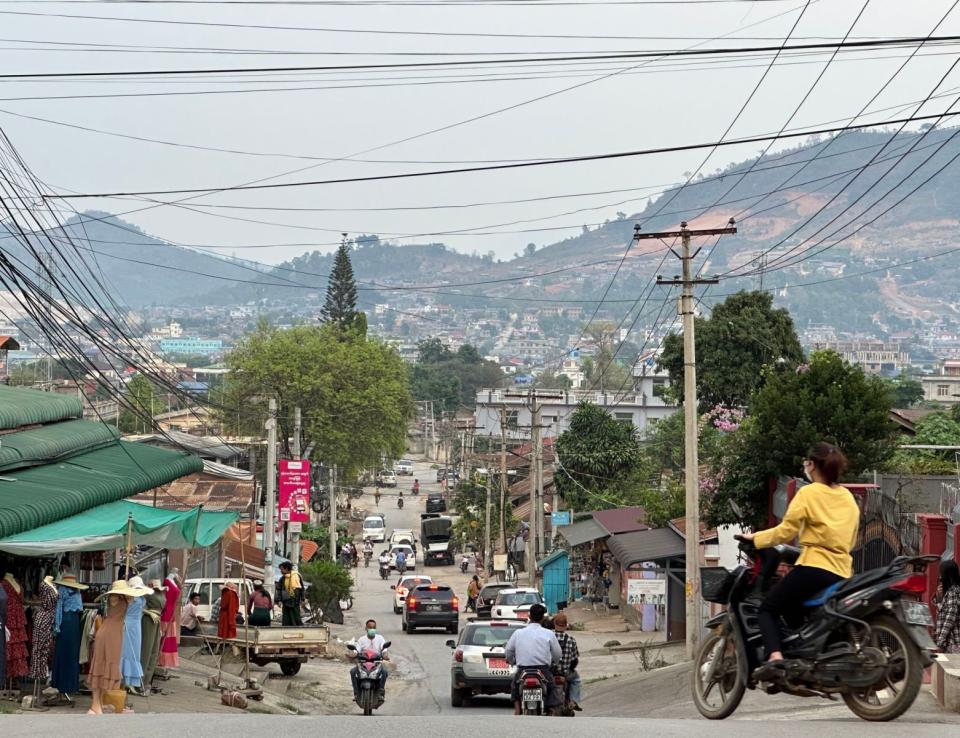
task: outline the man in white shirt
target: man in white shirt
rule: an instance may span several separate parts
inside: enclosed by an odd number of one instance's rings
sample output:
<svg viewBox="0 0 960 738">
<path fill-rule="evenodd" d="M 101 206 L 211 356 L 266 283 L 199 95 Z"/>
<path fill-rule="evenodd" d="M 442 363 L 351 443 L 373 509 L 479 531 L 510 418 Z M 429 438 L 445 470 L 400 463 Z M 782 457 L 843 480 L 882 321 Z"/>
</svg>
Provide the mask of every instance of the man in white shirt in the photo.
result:
<svg viewBox="0 0 960 738">
<path fill-rule="evenodd" d="M 519 687 L 517 678 L 525 667 L 535 667 L 544 673 L 548 686 L 546 707 L 557 707 L 562 700 L 555 685 L 552 667 L 561 663 L 562 652 L 554 632 L 541 627 L 547 609 L 542 604 L 534 604 L 529 611 L 530 622 L 527 626 L 514 632 L 505 646 L 505 656 L 508 662 L 517 666 L 517 673 L 512 686 L 512 697 L 515 708 L 515 714 L 521 714 L 521 709 Z"/>
<path fill-rule="evenodd" d="M 372 651 L 386 661 L 391 660 L 385 654 L 386 640 L 383 636 L 377 633 L 377 622 L 373 619 L 369 619 L 366 623 L 366 633 L 355 641 L 357 658 L 362 659 L 362 655 L 367 651 Z M 385 684 L 388 675 L 386 667 L 382 665 L 379 684 L 380 698 L 383 699 L 385 692 Z M 358 669 L 355 665 L 351 670 L 351 676 L 355 698 L 359 695 L 359 688 Z"/>
</svg>

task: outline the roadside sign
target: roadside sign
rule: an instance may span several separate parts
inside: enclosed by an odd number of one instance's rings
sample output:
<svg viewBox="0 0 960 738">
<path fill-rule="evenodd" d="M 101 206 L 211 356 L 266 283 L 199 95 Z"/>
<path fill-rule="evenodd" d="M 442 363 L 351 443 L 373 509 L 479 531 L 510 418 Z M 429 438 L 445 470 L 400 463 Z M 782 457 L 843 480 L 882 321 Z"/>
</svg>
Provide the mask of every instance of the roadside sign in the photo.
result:
<svg viewBox="0 0 960 738">
<path fill-rule="evenodd" d="M 310 462 L 306 460 L 290 460 L 284 459 L 279 461 L 279 517 L 281 522 L 301 523 L 310 521 Z"/>
<path fill-rule="evenodd" d="M 564 511 L 554 511 L 551 516 L 551 520 L 554 527 L 571 524 L 571 511 L 566 510 Z"/>
</svg>

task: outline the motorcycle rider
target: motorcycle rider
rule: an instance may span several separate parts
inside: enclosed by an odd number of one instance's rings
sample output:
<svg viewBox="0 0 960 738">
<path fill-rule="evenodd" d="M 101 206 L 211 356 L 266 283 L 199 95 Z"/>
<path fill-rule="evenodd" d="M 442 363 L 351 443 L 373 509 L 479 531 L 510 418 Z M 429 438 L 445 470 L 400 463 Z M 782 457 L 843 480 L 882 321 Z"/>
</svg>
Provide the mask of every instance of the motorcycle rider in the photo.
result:
<svg viewBox="0 0 960 738">
<path fill-rule="evenodd" d="M 363 551 L 364 555 L 365 565 L 369 565 L 369 561 L 372 557 L 374 552 L 374 547 L 372 542 L 368 537 L 364 542 L 364 546 Z"/>
<path fill-rule="evenodd" d="M 397 504 L 398 508 L 402 509 L 404 504 L 404 499 L 402 490 L 398 490 L 398 497 Z"/>
<path fill-rule="evenodd" d="M 562 654 L 560 644 L 552 631 L 545 629 L 542 625 L 547 609 L 539 603 L 531 606 L 529 613 L 529 623 L 524 628 L 516 630 L 511 636 L 505 647 L 505 656 L 508 663 L 516 665 L 517 670 L 510 689 L 516 716 L 522 713 L 519 677 L 524 668 L 535 668 L 543 672 L 547 684 L 546 707 L 550 709 L 561 704 L 562 698 L 558 693 L 553 674 L 553 666 L 561 662 Z"/>
<path fill-rule="evenodd" d="M 341 549 L 341 557 L 343 566 L 348 568 L 352 564 L 353 556 L 353 545 L 348 541 L 343 546 Z"/>
<path fill-rule="evenodd" d="M 802 603 L 832 584 L 852 576 L 852 558 L 850 552 L 855 545 L 859 526 L 859 508 L 850 491 L 837 483 L 847 465 L 847 458 L 837 447 L 820 441 L 810 448 L 803 462 L 803 473 L 811 483 L 801 488 L 791 502 L 782 523 L 771 529 L 741 535 L 759 549 L 793 541 L 798 535 L 802 551 L 795 567 L 767 593 L 759 612 L 759 624 L 768 660 L 756 669 L 753 676 L 759 681 L 774 681 L 784 666 L 780 633 L 780 617 L 802 612 Z"/>
<path fill-rule="evenodd" d="M 389 575 L 390 562 L 391 560 L 389 552 L 385 549 L 386 550 L 382 551 L 378 559 L 379 565 L 381 572 L 386 571 Z"/>
<path fill-rule="evenodd" d="M 414 479 L 412 491 L 413 496 L 414 495 L 418 495 L 420 491 L 420 484 L 418 479 Z"/>
<path fill-rule="evenodd" d="M 389 657 L 385 653 L 385 638 L 377 632 L 377 622 L 373 619 L 368 619 L 365 624 L 366 630 L 365 634 L 356 640 L 356 652 L 350 657 L 361 659 L 364 653 L 369 650 L 380 656 L 383 661 L 390 661 Z M 359 674 L 358 667 L 354 666 L 351 670 L 351 678 L 353 686 L 355 700 L 359 699 Z M 380 673 L 379 697 L 382 701 L 385 696 L 385 684 L 388 676 L 386 667 L 382 666 Z"/>
<path fill-rule="evenodd" d="M 462 573 L 466 573 L 468 570 L 471 556 L 466 552 L 461 554 L 460 569 Z"/>
<path fill-rule="evenodd" d="M 568 620 L 565 613 L 560 612 L 552 619 L 556 636 L 561 648 L 562 656 L 558 669 L 558 673 L 565 678 L 567 686 L 567 700 L 574 711 L 583 711 L 578 702 L 581 698 L 581 681 L 580 676 L 576 669 L 579 659 L 578 645 L 574 637 L 567 632 Z"/>
<path fill-rule="evenodd" d="M 395 560 L 395 564 L 397 571 L 401 574 L 405 573 L 406 565 L 406 555 L 403 549 L 398 549 Z"/>
</svg>

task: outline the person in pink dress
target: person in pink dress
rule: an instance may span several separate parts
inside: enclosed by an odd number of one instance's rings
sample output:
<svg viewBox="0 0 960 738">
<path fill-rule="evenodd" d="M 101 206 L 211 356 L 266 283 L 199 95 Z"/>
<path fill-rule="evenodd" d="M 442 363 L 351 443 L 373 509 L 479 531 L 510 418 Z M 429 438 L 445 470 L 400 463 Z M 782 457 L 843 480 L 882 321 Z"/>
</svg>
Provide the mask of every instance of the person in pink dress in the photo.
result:
<svg viewBox="0 0 960 738">
<path fill-rule="evenodd" d="M 178 649 L 179 645 L 179 622 L 176 616 L 180 594 L 180 576 L 176 570 L 172 570 L 163 583 L 166 590 L 165 595 L 166 599 L 164 608 L 161 614 L 161 647 L 158 661 L 158 665 L 162 667 L 179 667 Z"/>
</svg>

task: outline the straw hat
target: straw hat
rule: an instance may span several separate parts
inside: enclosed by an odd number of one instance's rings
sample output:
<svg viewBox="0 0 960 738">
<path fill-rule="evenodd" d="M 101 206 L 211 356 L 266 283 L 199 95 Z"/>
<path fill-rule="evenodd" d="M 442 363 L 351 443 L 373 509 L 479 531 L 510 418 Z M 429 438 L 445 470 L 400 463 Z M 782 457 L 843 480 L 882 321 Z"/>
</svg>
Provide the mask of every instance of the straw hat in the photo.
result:
<svg viewBox="0 0 960 738">
<path fill-rule="evenodd" d="M 156 590 L 165 591 L 169 588 L 163 585 L 160 579 L 151 579 L 149 583 L 150 587 Z"/>
<path fill-rule="evenodd" d="M 65 572 L 61 574 L 59 579 L 54 580 L 54 584 L 63 586 L 79 590 L 85 590 L 89 589 L 89 585 L 82 584 L 77 581 L 76 576 L 70 573 Z"/>
<path fill-rule="evenodd" d="M 109 591 L 100 596 L 99 600 L 112 595 L 121 595 L 129 597 L 140 597 L 146 594 L 146 588 L 139 588 L 131 587 L 127 581 L 123 580 L 118 580 L 113 582 Z"/>
<path fill-rule="evenodd" d="M 154 590 L 144 584 L 142 577 L 138 576 L 134 576 L 128 580 L 128 584 L 133 588 L 141 591 L 142 595 L 152 594 Z"/>
</svg>

